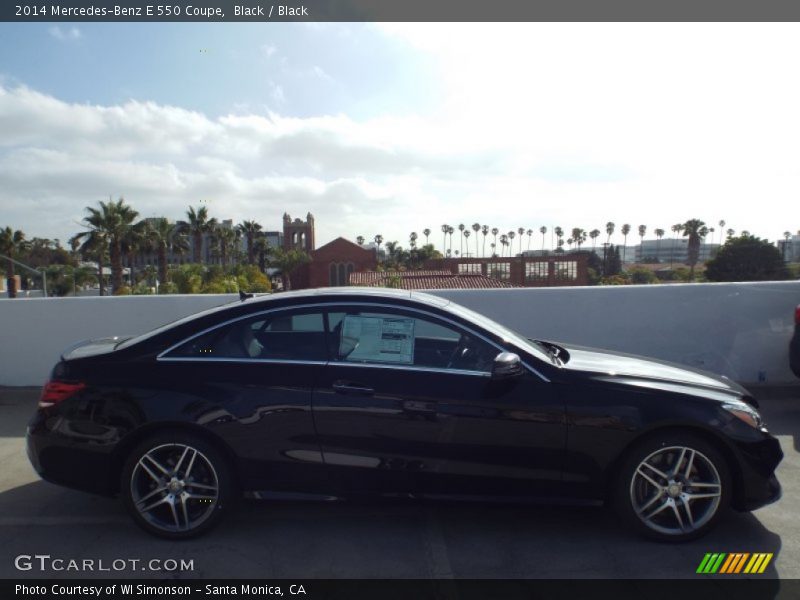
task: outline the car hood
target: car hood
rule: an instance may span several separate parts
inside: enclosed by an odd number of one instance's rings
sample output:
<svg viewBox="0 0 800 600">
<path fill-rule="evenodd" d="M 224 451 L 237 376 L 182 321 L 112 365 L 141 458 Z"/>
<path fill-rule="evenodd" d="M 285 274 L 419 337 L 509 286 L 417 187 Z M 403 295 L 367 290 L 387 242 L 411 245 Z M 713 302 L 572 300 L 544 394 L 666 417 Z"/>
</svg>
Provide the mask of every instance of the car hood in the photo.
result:
<svg viewBox="0 0 800 600">
<path fill-rule="evenodd" d="M 647 358 L 610 351 L 584 347 L 558 344 L 564 350 L 565 360 L 562 368 L 570 372 L 583 373 L 590 377 L 607 381 L 615 381 L 637 386 L 688 392 L 690 388 L 719 392 L 724 395 L 749 396 L 748 392 L 741 386 L 726 377 L 713 374 L 694 368 L 656 359 Z"/>
</svg>

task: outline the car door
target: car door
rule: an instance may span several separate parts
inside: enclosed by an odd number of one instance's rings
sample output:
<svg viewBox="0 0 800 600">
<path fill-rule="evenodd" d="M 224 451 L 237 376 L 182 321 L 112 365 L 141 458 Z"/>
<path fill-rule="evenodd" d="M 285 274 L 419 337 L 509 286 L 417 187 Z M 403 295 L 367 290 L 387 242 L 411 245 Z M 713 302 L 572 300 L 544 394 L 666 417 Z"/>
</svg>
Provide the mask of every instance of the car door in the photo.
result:
<svg viewBox="0 0 800 600">
<path fill-rule="evenodd" d="M 312 398 L 315 422 L 326 465 L 330 468 L 336 484 L 346 491 L 403 494 L 527 496 L 558 493 L 565 442 L 564 409 L 547 381 L 526 369 L 524 374 L 511 380 L 497 381 L 490 376 L 494 359 L 504 348 L 478 332 L 439 315 L 399 307 L 351 304 L 334 307 L 327 312 L 330 361 L 320 376 Z"/>
<path fill-rule="evenodd" d="M 323 312 L 317 308 L 293 308 L 268 311 L 237 319 L 197 335 L 163 354 L 158 361 L 165 380 L 173 382 L 175 388 L 190 398 L 186 408 L 192 421 L 217 433 L 229 444 L 239 460 L 242 482 L 247 490 L 272 492 L 327 492 L 326 472 L 315 433 L 311 408 L 312 389 L 327 360 Z"/>
</svg>

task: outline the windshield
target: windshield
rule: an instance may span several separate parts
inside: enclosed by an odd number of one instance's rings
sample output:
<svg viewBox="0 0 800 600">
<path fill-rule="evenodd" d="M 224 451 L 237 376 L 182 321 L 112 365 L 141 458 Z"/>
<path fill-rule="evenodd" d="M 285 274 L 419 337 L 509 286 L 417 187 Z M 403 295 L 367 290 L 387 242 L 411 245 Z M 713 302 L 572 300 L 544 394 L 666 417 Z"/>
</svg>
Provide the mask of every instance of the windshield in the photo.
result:
<svg viewBox="0 0 800 600">
<path fill-rule="evenodd" d="M 544 361 L 552 362 L 550 354 L 544 351 L 535 343 L 516 332 L 479 313 L 458 304 L 452 303 L 448 306 L 448 310 L 474 323 L 499 335 L 504 341 L 514 345 L 528 353 L 537 357 Z"/>
</svg>

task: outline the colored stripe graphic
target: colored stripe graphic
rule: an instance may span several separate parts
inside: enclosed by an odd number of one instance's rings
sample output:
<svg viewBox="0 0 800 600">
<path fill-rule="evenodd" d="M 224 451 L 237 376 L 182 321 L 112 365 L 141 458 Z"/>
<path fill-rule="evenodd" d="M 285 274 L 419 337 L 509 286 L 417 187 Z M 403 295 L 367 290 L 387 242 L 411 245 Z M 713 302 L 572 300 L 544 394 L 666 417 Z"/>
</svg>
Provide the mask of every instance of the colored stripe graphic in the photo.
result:
<svg viewBox="0 0 800 600">
<path fill-rule="evenodd" d="M 752 574 L 763 574 L 775 554 L 772 553 L 706 553 L 695 573 L 702 574 L 737 574 L 741 573 Z"/>
</svg>

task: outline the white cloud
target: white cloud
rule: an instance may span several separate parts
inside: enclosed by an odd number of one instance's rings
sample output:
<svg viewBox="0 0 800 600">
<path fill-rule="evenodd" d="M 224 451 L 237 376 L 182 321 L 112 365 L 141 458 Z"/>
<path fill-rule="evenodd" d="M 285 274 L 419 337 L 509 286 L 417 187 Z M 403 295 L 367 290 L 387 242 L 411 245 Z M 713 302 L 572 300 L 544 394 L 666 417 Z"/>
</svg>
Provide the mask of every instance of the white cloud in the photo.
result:
<svg viewBox="0 0 800 600">
<path fill-rule="evenodd" d="M 74 41 L 80 39 L 82 36 L 81 31 L 76 27 L 72 27 L 63 29 L 58 26 L 53 26 L 48 29 L 49 34 L 56 39 L 60 41 Z"/>
<path fill-rule="evenodd" d="M 374 26 L 434 66 L 442 101 L 429 114 L 414 110 L 359 121 L 345 114 L 295 118 L 281 114 L 297 91 L 272 85 L 271 112 L 257 114 L 246 105 L 238 105 L 235 113 L 216 118 L 179 107 L 135 100 L 112 106 L 68 103 L 28 87 L 0 87 L 0 209 L 9 223 L 38 235 L 66 237 L 87 204 L 122 194 L 144 215 L 182 216 L 187 206 L 206 198 L 218 218 L 256 218 L 268 228 L 279 228 L 281 213 L 316 214 L 321 244 L 333 237 L 382 234 L 406 245 L 409 231 L 432 228 L 431 240 L 440 245 L 439 225 L 480 222 L 501 228 L 602 228 L 606 221 L 648 224 L 649 231 L 694 217 L 771 237 L 800 228 L 789 208 L 800 195 L 800 167 L 795 146 L 800 136 L 800 83 L 788 75 L 800 50 L 796 27 L 790 25 L 560 24 L 386 24 Z M 315 91 L 327 72 L 303 71 L 316 79 Z M 280 65 L 286 57 L 261 49 Z"/>
</svg>

